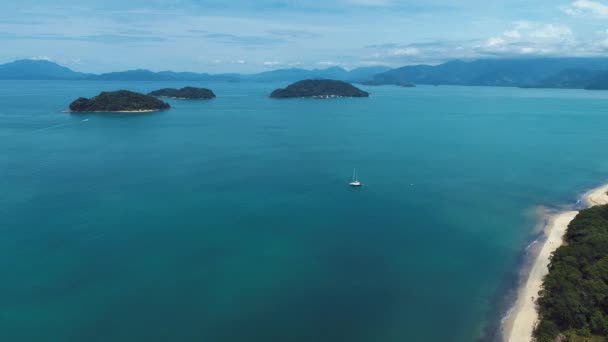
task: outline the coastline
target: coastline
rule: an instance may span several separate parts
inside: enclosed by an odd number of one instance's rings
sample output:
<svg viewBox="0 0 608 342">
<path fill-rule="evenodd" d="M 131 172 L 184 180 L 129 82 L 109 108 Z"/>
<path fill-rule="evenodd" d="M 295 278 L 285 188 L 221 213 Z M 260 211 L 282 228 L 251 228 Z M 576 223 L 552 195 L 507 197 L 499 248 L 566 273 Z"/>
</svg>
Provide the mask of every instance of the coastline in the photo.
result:
<svg viewBox="0 0 608 342">
<path fill-rule="evenodd" d="M 548 267 L 552 253 L 562 245 L 564 236 L 570 223 L 578 214 L 579 210 L 566 210 L 548 215 L 544 229 L 544 239 L 541 243 L 528 272 L 518 291 L 516 300 L 502 326 L 502 332 L 503 340 L 509 342 L 525 342 L 532 341 L 532 333 L 538 318 L 535 301 L 542 287 L 543 279 L 549 272 Z M 585 208 L 599 205 L 608 204 L 608 183 L 583 194 L 580 202 Z"/>
<path fill-rule="evenodd" d="M 216 98 L 214 97 L 209 98 L 203 97 L 196 98 L 180 97 L 162 96 L 156 96 L 154 97 L 167 99 L 186 100 L 210 100 Z"/>
<path fill-rule="evenodd" d="M 143 110 L 123 111 L 86 111 L 88 112 L 74 111 L 68 110 L 62 111 L 65 113 L 76 113 L 76 114 L 80 113 L 84 114 L 89 113 L 143 113 L 156 112 L 164 110 L 165 109 L 155 109 L 151 110 Z"/>
</svg>

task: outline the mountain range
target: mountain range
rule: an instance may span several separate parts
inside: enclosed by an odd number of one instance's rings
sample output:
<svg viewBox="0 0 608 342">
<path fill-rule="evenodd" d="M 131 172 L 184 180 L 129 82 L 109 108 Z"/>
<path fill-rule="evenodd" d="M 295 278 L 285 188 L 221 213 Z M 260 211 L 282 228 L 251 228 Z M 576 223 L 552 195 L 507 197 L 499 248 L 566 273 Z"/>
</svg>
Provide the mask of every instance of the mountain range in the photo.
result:
<svg viewBox="0 0 608 342">
<path fill-rule="evenodd" d="M 53 62 L 42 60 L 20 60 L 0 65 L 0 80 L 75 80 L 144 81 L 212 81 L 237 82 L 247 81 L 254 82 L 293 82 L 305 79 L 331 79 L 370 85 L 406 85 L 411 84 L 442 85 L 491 86 L 506 86 L 530 88 L 574 88 L 596 90 L 608 90 L 608 58 L 530 58 L 528 59 L 485 59 L 473 61 L 464 61 L 456 60 L 437 65 L 414 65 L 393 69 L 384 66 L 358 68 L 350 71 L 339 67 L 309 70 L 297 68 L 281 69 L 253 74 L 239 74 L 235 73 L 215 74 L 167 71 L 155 72 L 143 69 L 97 74 L 77 72 Z"/>
<path fill-rule="evenodd" d="M 406 66 L 375 75 L 372 80 L 366 83 L 380 85 L 387 84 L 404 84 L 409 83 L 435 85 L 499 86 L 505 86 L 539 88 L 570 88 L 593 89 L 608 89 L 608 58 L 534 58 L 530 59 L 489 59 L 466 62 L 462 61 L 452 61 L 435 66 L 423 65 Z"/>
<path fill-rule="evenodd" d="M 387 67 L 364 67 L 349 71 L 339 67 L 332 67 L 324 69 L 317 69 L 309 70 L 296 68 L 275 70 L 254 74 L 238 74 L 234 73 L 216 74 L 165 71 L 157 72 L 142 69 L 98 74 L 76 72 L 68 68 L 46 60 L 18 60 L 13 62 L 0 65 L 0 79 L 9 80 L 95 80 L 118 81 L 221 81 L 234 82 L 245 81 L 264 82 L 287 81 L 296 81 L 304 79 L 319 79 L 323 78 L 340 80 L 352 82 L 363 82 L 371 80 L 377 74 L 391 69 Z"/>
</svg>

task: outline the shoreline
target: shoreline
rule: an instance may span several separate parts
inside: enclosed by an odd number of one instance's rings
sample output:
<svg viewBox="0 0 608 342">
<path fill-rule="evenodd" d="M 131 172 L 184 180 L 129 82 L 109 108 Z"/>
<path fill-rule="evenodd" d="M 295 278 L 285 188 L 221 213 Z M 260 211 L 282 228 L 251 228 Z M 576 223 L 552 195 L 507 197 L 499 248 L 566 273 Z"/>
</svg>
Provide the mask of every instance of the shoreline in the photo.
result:
<svg viewBox="0 0 608 342">
<path fill-rule="evenodd" d="M 79 113 L 83 114 L 90 113 L 143 113 L 156 112 L 166 110 L 164 109 L 155 109 L 151 110 L 143 110 L 123 111 L 85 111 L 87 112 L 77 111 L 65 110 L 62 112 L 67 113 L 74 113 L 78 114 Z"/>
<path fill-rule="evenodd" d="M 156 96 L 154 97 L 167 99 L 186 100 L 211 100 L 215 98 L 216 97 L 207 98 L 209 97 L 199 97 L 195 98 L 181 97 L 161 96 Z"/>
<path fill-rule="evenodd" d="M 532 341 L 532 333 L 538 319 L 535 301 L 542 286 L 544 277 L 549 273 L 548 266 L 550 262 L 550 258 L 554 251 L 562 245 L 564 236 L 570 223 L 578 214 L 579 210 L 570 209 L 548 214 L 545 221 L 543 238 L 538 242 L 537 251 L 531 255 L 531 263 L 529 269 L 522 278 L 522 282 L 518 288 L 515 302 L 509 310 L 508 315 L 504 320 L 501 328 L 503 340 L 509 342 L 525 342 Z M 608 204 L 608 183 L 584 193 L 579 203 L 585 208 L 599 205 Z"/>
</svg>

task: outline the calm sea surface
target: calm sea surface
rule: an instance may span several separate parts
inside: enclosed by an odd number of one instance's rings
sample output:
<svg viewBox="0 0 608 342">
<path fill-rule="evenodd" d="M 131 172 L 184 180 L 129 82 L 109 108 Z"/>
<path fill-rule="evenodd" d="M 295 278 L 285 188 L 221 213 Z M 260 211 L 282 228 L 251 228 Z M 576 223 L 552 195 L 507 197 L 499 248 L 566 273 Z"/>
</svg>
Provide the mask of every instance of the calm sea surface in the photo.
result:
<svg viewBox="0 0 608 342">
<path fill-rule="evenodd" d="M 319 342 L 468 341 L 491 335 L 504 311 L 504 295 L 513 284 L 525 247 L 533 238 L 536 207 L 573 204 L 582 191 L 608 181 L 608 93 L 576 90 L 547 90 L 471 87 L 369 87 L 370 99 L 273 100 L 266 97 L 278 84 L 187 84 L 211 87 L 219 97 L 211 101 L 170 101 L 173 110 L 150 114 L 99 114 L 71 115 L 62 113 L 73 99 L 107 90 L 127 89 L 144 92 L 185 83 L 123 82 L 0 82 L 0 341 L 100 341 Z M 347 186 L 355 166 L 365 187 L 353 190 Z"/>
</svg>

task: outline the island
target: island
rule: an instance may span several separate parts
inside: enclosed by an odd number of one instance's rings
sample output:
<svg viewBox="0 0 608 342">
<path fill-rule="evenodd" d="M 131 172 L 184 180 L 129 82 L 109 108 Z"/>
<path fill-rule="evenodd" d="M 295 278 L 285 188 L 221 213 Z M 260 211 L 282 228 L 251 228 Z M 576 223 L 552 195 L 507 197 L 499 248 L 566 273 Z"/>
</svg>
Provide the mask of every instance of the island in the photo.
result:
<svg viewBox="0 0 608 342">
<path fill-rule="evenodd" d="M 364 82 L 361 84 L 368 86 L 374 86 L 393 85 L 398 86 L 406 88 L 415 88 L 416 86 L 415 84 L 404 81 L 398 81 L 393 83 L 387 84 L 389 83 L 383 83 L 376 80 L 371 80 Z"/>
<path fill-rule="evenodd" d="M 401 82 L 403 83 L 398 84 L 398 86 L 406 88 L 414 88 L 417 86 L 414 84 L 405 82 Z"/>
<path fill-rule="evenodd" d="M 346 82 L 333 80 L 322 79 L 324 80 L 305 80 L 294 83 L 283 89 L 278 89 L 272 92 L 270 98 L 324 98 L 347 97 L 369 97 L 369 93 L 361 90 Z"/>
<path fill-rule="evenodd" d="M 185 87 L 180 89 L 166 88 L 150 92 L 148 95 L 158 97 L 178 99 L 212 99 L 217 96 L 210 90 L 205 88 Z"/>
<path fill-rule="evenodd" d="M 90 99 L 81 97 L 70 104 L 69 108 L 69 112 L 147 112 L 169 109 L 170 105 L 154 97 L 126 90 L 120 90 L 111 92 L 102 92 L 98 95 Z"/>
</svg>

